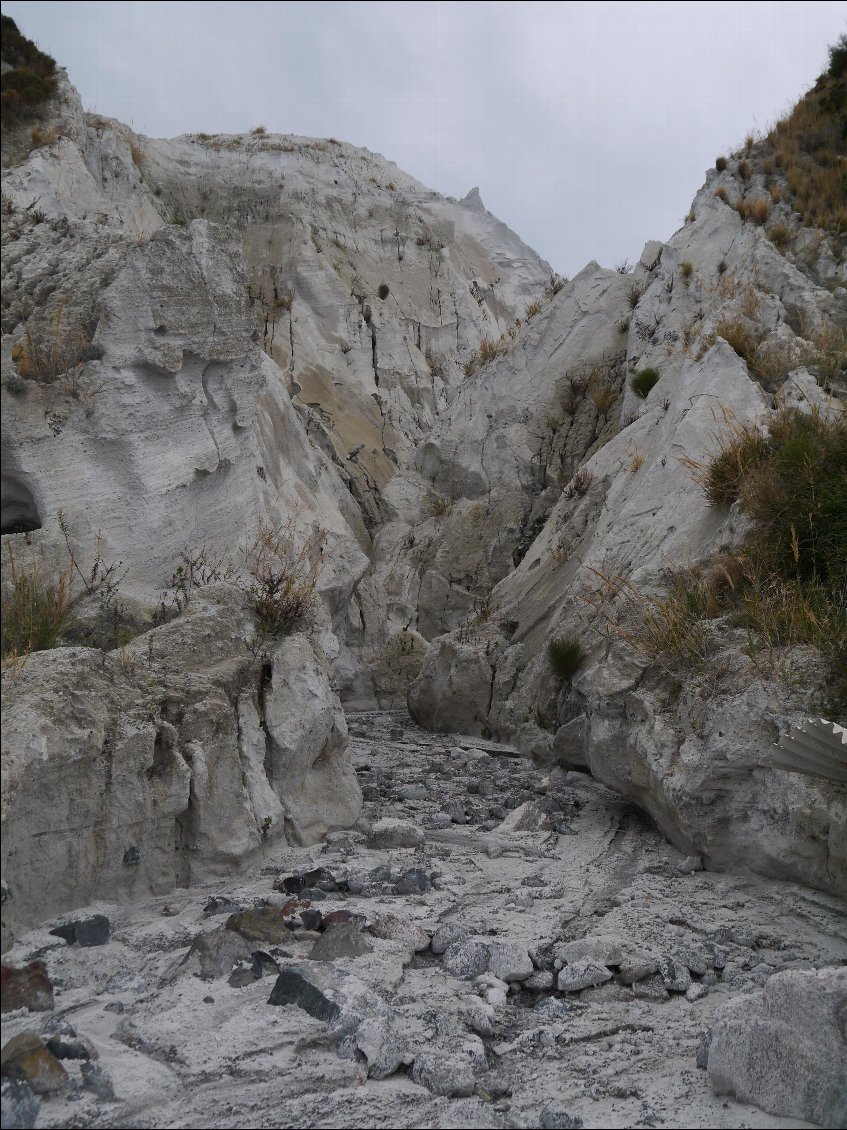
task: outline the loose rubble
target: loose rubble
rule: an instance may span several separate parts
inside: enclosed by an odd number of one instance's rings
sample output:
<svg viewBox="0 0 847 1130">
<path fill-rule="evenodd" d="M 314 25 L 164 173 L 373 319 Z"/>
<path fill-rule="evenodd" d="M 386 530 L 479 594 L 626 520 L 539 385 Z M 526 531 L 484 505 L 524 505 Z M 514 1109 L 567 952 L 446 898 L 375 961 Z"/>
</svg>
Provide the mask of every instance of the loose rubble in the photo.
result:
<svg viewBox="0 0 847 1130">
<path fill-rule="evenodd" d="M 790 884 L 695 869 L 621 799 L 585 775 L 545 775 L 528 760 L 493 752 L 465 758 L 475 743 L 424 733 L 401 712 L 350 715 L 351 752 L 366 798 L 361 824 L 312 847 L 273 846 L 259 867 L 230 882 L 133 904 L 91 906 L 74 921 L 109 920 L 111 933 L 97 948 L 69 944 L 47 925 L 24 936 L 7 957 L 10 969 L 30 970 L 53 985 L 53 1010 L 32 1012 L 19 997 L 4 1015 L 3 1125 L 28 1125 L 365 1126 L 789 1127 L 805 1116 L 835 1124 L 839 1036 L 803 1014 L 804 994 L 835 1013 L 845 977 L 835 966 L 847 959 L 844 907 L 835 897 Z M 778 1047 L 806 1045 L 819 1070 L 815 1088 L 794 1079 L 777 1088 L 759 1068 Z M 466 824 L 438 821 L 448 780 L 452 799 L 465 806 Z M 533 827 L 518 829 L 530 799 Z"/>
</svg>

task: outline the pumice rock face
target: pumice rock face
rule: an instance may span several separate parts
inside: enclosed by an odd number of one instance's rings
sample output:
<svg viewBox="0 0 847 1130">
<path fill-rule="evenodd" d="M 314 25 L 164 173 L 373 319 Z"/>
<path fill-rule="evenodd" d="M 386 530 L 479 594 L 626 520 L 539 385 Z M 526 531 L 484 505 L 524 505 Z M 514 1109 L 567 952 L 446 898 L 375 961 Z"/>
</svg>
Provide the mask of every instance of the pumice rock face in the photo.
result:
<svg viewBox="0 0 847 1130">
<path fill-rule="evenodd" d="M 4 144 L 2 302 L 3 751 L 2 756 L 3 1124 L 253 1125 L 258 1107 L 273 1124 L 438 1126 L 737 1125 L 756 1103 L 758 1125 L 777 1128 L 789 1119 L 841 1125 L 847 825 L 839 750 L 838 624 L 828 616 L 843 532 L 820 531 L 843 475 L 847 278 L 842 237 L 805 215 L 770 139 L 710 170 L 682 228 L 622 272 L 592 263 L 566 281 L 485 208 L 478 188 L 459 201 L 441 197 L 379 155 L 343 142 L 265 133 L 151 139 L 84 109 L 61 70 L 53 98 Z M 796 754 L 808 734 L 829 734 L 825 756 Z"/>
</svg>

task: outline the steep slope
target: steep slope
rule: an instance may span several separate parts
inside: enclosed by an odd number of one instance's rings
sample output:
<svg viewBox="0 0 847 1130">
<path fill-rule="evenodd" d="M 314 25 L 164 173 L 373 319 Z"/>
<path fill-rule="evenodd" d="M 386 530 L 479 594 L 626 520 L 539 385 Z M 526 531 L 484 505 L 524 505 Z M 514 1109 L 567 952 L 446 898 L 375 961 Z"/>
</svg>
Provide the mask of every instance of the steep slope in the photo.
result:
<svg viewBox="0 0 847 1130">
<path fill-rule="evenodd" d="M 511 738 L 540 757 L 585 767 L 647 810 L 672 839 L 718 866 L 743 865 L 837 890 L 847 882 L 846 826 L 841 786 L 768 768 L 769 745 L 810 712 L 837 710 L 835 683 L 844 656 L 843 615 L 831 610 L 832 650 L 822 653 L 799 631 L 775 640 L 743 626 L 729 605 L 698 609 L 710 566 L 727 589 L 735 584 L 726 564 L 751 527 L 739 503 L 728 509 L 709 502 L 701 480 L 715 454 L 748 428 L 765 425 L 781 405 L 816 414 L 843 435 L 847 265 L 840 231 L 811 230 L 781 197 L 781 174 L 768 139 L 719 164 L 696 196 L 685 226 L 665 245 L 649 244 L 633 273 L 615 281 L 611 273 L 588 269 L 555 297 L 535 335 L 527 376 L 520 346 L 493 360 L 476 380 L 473 425 L 463 415 L 461 398 L 446 412 L 425 456 L 443 481 L 454 485 L 452 509 L 461 516 L 482 491 L 463 454 L 470 448 L 516 451 L 510 435 L 519 419 L 526 434 L 549 437 L 535 450 L 535 483 L 550 484 L 550 496 L 512 476 L 521 511 L 544 526 L 526 554 L 461 627 L 433 641 L 409 699 L 414 716 L 428 726 Z M 597 451 L 596 429 L 582 433 L 582 450 L 568 449 L 586 393 L 618 413 L 618 428 Z M 613 405 L 617 384 L 595 368 L 599 357 L 608 357 L 614 327 L 627 335 L 622 403 Z M 586 334 L 593 330 L 586 294 L 608 293 L 610 302 L 592 336 L 573 350 L 568 305 L 576 300 Z M 557 678 L 548 661 L 548 645 L 554 640 L 576 641 L 587 653 L 582 669 Z M 448 528 L 439 550 L 442 575 L 451 577 L 465 565 L 460 521 Z M 817 487 L 842 503 L 843 455 Z M 484 558 L 495 553 L 496 521 L 475 551 Z M 633 390 L 634 377 L 646 371 L 645 400 Z M 558 486 L 585 457 L 563 491 Z M 524 444 L 523 468 L 534 463 Z"/>
</svg>

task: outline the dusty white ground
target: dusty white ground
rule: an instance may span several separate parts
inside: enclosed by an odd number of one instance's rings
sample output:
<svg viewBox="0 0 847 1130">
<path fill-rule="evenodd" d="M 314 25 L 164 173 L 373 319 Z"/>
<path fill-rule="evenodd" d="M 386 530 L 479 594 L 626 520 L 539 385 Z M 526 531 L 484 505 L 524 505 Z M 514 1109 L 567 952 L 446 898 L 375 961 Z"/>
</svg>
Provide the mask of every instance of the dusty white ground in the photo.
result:
<svg viewBox="0 0 847 1130">
<path fill-rule="evenodd" d="M 707 1073 L 695 1066 L 699 1037 L 730 995 L 753 991 L 775 970 L 833 965 L 847 959 L 845 907 L 832 897 L 791 884 L 695 870 L 633 811 L 588 777 L 548 777 L 531 763 L 497 752 L 469 753 L 485 743 L 423 733 L 402 714 L 363 714 L 350 717 L 354 759 L 364 790 L 366 820 L 397 816 L 425 830 L 423 847 L 374 850 L 361 833 L 335 834 L 327 846 L 277 849 L 262 868 L 203 889 L 182 890 L 132 906 L 97 905 L 113 922 L 113 937 L 105 947 L 77 949 L 39 929 L 21 940 L 6 960 L 44 959 L 56 986 L 56 1011 L 93 1042 L 118 1098 L 105 1104 L 75 1084 L 41 1104 L 39 1127 L 537 1127 L 544 1107 L 555 1106 L 593 1127 L 767 1127 L 808 1125 L 771 1116 L 712 1093 Z M 496 1009 L 493 1034 L 482 1039 L 488 1070 L 479 1065 L 473 1097 L 436 1097 L 402 1071 L 383 1081 L 367 1079 L 363 1063 L 341 1058 L 324 1025 L 296 1006 L 269 1006 L 274 973 L 236 989 L 225 976 L 203 981 L 187 967 L 168 985 L 159 981 L 197 935 L 223 925 L 225 917 L 203 915 L 210 895 L 224 895 L 244 906 L 289 899 L 271 886 L 276 878 L 320 864 L 338 877 L 364 877 L 383 863 L 391 868 L 391 879 L 367 881 L 365 894 L 330 896 L 314 906 L 363 912 L 371 922 L 381 913 L 397 914 L 430 930 L 449 920 L 486 939 L 523 942 L 541 967 L 553 968 L 556 943 L 598 935 L 661 957 L 687 956 L 692 965 L 726 963 L 703 997 L 693 1002 L 678 992 L 661 1001 L 641 999 L 615 981 L 577 994 L 554 994 L 573 1006 L 562 1018 L 550 1019 L 532 1009 L 544 992 L 515 991 Z M 337 963 L 371 986 L 394 1010 L 411 1058 L 423 1049 L 440 1049 L 457 1063 L 480 1043 L 461 1018 L 468 999 L 483 988 L 447 975 L 441 958 L 373 939 L 374 953 Z M 556 831 L 504 832 L 486 827 L 531 797 L 549 806 Z M 422 895 L 390 894 L 395 878 L 414 866 L 433 878 L 433 889 Z M 4 1018 L 4 1041 L 25 1028 L 39 1028 L 50 1015 L 19 1013 Z M 280 966 L 307 956 L 313 942 L 306 940 L 283 946 Z M 136 975 L 134 988 L 106 992 L 107 981 L 121 970 Z M 465 806 L 472 823 L 446 825 L 443 807 Z M 427 789 L 424 799 L 404 799 L 400 793 L 416 786 Z M 73 1081 L 79 1080 L 78 1064 L 65 1061 Z"/>
</svg>

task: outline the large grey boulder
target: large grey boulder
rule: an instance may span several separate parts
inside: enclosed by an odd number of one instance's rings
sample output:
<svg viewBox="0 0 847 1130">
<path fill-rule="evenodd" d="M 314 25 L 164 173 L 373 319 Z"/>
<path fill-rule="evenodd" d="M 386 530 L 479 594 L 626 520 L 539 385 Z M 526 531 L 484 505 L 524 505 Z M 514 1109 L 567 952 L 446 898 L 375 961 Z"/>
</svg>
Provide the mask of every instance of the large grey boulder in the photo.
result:
<svg viewBox="0 0 847 1130">
<path fill-rule="evenodd" d="M 847 969 L 828 969 L 811 972 L 789 971 L 772 975 L 761 993 L 727 1002 L 714 1025 L 708 1056 L 708 1072 L 715 1092 L 734 1095 L 740 1102 L 749 1102 L 778 1117 L 803 1120 L 834 1128 L 847 1125 Z"/>
</svg>

